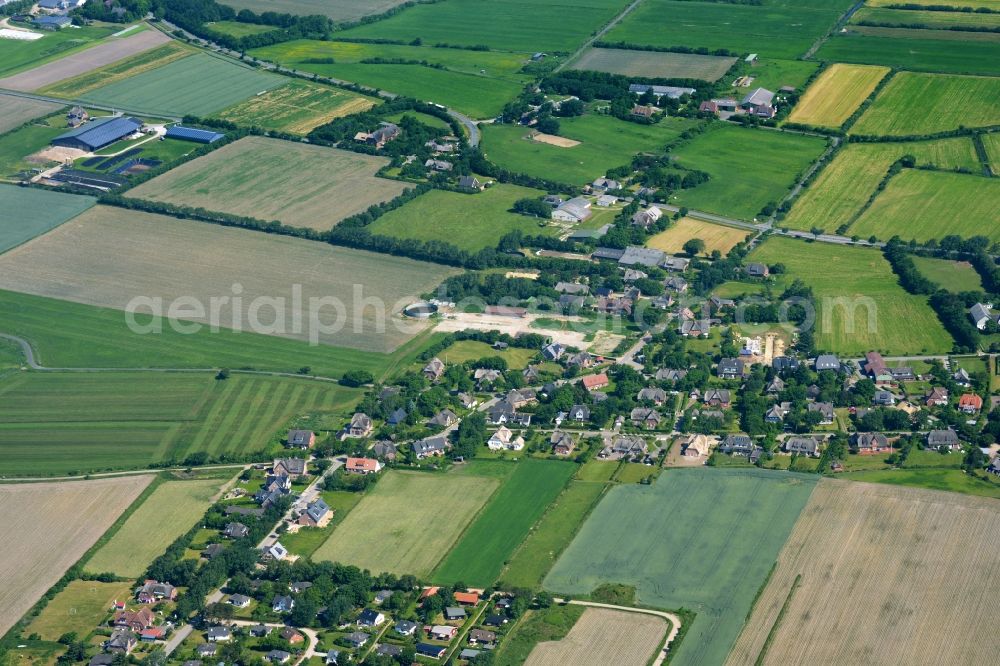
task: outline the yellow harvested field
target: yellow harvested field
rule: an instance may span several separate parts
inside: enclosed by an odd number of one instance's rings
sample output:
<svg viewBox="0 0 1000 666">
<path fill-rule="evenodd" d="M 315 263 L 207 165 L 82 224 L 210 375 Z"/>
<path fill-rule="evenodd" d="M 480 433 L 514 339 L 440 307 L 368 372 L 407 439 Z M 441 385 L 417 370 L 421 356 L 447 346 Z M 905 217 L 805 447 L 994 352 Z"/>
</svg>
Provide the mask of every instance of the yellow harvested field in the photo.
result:
<svg viewBox="0 0 1000 666">
<path fill-rule="evenodd" d="M 124 311 L 138 297 L 148 300 L 136 308 L 137 320 L 145 323 L 153 310 L 175 319 L 325 344 L 381 352 L 391 351 L 427 326 L 398 314 L 423 293 L 431 290 L 456 271 L 439 265 L 301 239 L 121 209 L 97 206 L 49 233 L 0 256 L 0 288 Z"/>
<path fill-rule="evenodd" d="M 812 83 L 798 102 L 788 118 L 789 122 L 825 127 L 840 127 L 868 97 L 890 70 L 888 67 L 863 65 L 853 65 L 837 63 L 830 66 Z"/>
<path fill-rule="evenodd" d="M 0 556 L 0 635 L 7 632 L 17 621 L 106 531 L 151 481 L 152 475 L 137 475 L 99 480 L 0 485 L 0 532 L 8 537 Z"/>
<path fill-rule="evenodd" d="M 557 666 L 565 664 L 615 664 L 619 666 L 644 666 L 661 645 L 666 635 L 667 625 L 666 620 L 652 615 L 602 608 L 588 607 L 566 636 L 562 640 L 541 642 L 536 645 L 525 662 L 525 666 Z"/>
<path fill-rule="evenodd" d="M 666 230 L 648 239 L 646 245 L 672 254 L 682 253 L 684 243 L 691 239 L 696 238 L 703 240 L 705 244 L 704 254 L 709 255 L 713 250 L 717 250 L 724 255 L 733 247 L 753 232 L 749 230 L 710 223 L 688 217 L 684 217 Z"/>
<path fill-rule="evenodd" d="M 106 85 L 144 73 L 196 53 L 196 49 L 182 42 L 170 41 L 161 46 L 104 67 L 56 82 L 39 90 L 41 94 L 70 98 L 74 98 Z"/>
<path fill-rule="evenodd" d="M 992 634 L 1000 611 L 1000 599 L 989 581 L 997 569 L 1000 538 L 1000 504 L 997 500 L 929 490 L 823 479 L 817 486 L 780 555 L 776 568 L 727 661 L 728 666 L 803 664 L 933 664 L 940 666 L 995 663 L 995 646 L 982 638 Z"/>
</svg>

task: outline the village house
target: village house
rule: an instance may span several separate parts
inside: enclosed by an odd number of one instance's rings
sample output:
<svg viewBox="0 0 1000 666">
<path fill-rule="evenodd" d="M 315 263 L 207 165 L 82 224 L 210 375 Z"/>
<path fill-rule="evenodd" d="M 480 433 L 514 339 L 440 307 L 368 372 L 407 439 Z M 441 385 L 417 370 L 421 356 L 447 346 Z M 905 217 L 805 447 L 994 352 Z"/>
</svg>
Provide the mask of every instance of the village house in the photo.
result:
<svg viewBox="0 0 1000 666">
<path fill-rule="evenodd" d="M 435 357 L 422 369 L 423 375 L 432 381 L 436 381 L 443 375 L 446 368 L 445 365 L 439 358 Z"/>
<path fill-rule="evenodd" d="M 631 410 L 629 418 L 632 424 L 636 427 L 640 427 L 649 430 L 654 430 L 659 426 L 662 420 L 662 416 L 657 410 L 650 408 L 638 407 Z"/>
<path fill-rule="evenodd" d="M 985 330 L 988 324 L 992 321 L 996 321 L 996 317 L 992 313 L 993 303 L 975 303 L 970 309 L 970 316 L 974 324 L 980 331 Z"/>
<path fill-rule="evenodd" d="M 407 620 L 398 620 L 392 629 L 398 634 L 402 636 L 413 636 L 418 626 L 417 623 Z"/>
<path fill-rule="evenodd" d="M 424 166 L 426 168 L 430 171 L 441 172 L 447 172 L 452 170 L 453 164 L 449 161 L 430 158 L 425 161 Z"/>
<path fill-rule="evenodd" d="M 360 474 L 364 475 L 378 473 L 383 467 L 382 463 L 376 459 L 364 457 L 348 457 L 345 466 L 346 471 L 350 473 Z"/>
<path fill-rule="evenodd" d="M 218 650 L 218 646 L 214 644 L 205 643 L 203 644 L 199 644 L 196 648 L 196 652 L 197 656 L 202 657 L 211 657 L 215 656 Z"/>
<path fill-rule="evenodd" d="M 163 600 L 172 601 L 177 599 L 177 591 L 175 587 L 165 582 L 161 582 L 151 579 L 147 579 L 137 591 L 137 599 L 139 603 L 148 604 L 152 604 Z"/>
<path fill-rule="evenodd" d="M 740 108 L 750 114 L 762 118 L 773 118 L 777 112 L 774 102 L 775 94 L 767 89 L 759 87 L 747 94 L 740 102 Z"/>
<path fill-rule="evenodd" d="M 293 597 L 286 595 L 276 595 L 272 601 L 271 608 L 272 612 L 279 613 L 287 613 L 294 609 L 295 602 Z"/>
<path fill-rule="evenodd" d="M 362 438 L 369 437 L 373 430 L 373 423 L 371 418 L 366 414 L 358 412 L 353 415 L 347 429 L 347 436 L 353 438 Z"/>
<path fill-rule="evenodd" d="M 872 400 L 876 406 L 893 406 L 896 402 L 896 398 L 894 394 L 889 391 L 883 390 L 879 390 L 874 393 Z"/>
<path fill-rule="evenodd" d="M 832 354 L 821 354 L 815 358 L 815 369 L 817 372 L 822 371 L 835 371 L 839 372 L 841 368 L 841 363 L 838 357 Z"/>
<path fill-rule="evenodd" d="M 927 433 L 927 442 L 928 448 L 937 449 L 945 447 L 951 450 L 961 449 L 961 443 L 956 432 L 952 428 L 941 430 L 932 430 Z"/>
<path fill-rule="evenodd" d="M 272 468 L 272 475 L 279 477 L 283 476 L 291 479 L 308 475 L 308 469 L 306 460 L 297 458 L 288 458 L 286 459 L 275 459 Z"/>
<path fill-rule="evenodd" d="M 390 426 L 395 426 L 404 423 L 408 417 L 408 414 L 406 410 L 402 408 L 397 408 L 387 416 L 386 423 Z"/>
<path fill-rule="evenodd" d="M 468 635 L 468 641 L 470 645 L 479 645 L 492 646 L 496 641 L 497 636 L 495 632 L 481 629 L 472 629 Z"/>
<path fill-rule="evenodd" d="M 892 373 L 887 366 L 882 356 L 878 352 L 872 351 L 866 354 L 865 370 L 869 377 L 878 385 L 887 384 L 893 382 L 893 377 Z"/>
<path fill-rule="evenodd" d="M 933 387 L 925 396 L 925 406 L 946 406 L 949 401 L 949 395 L 946 389 L 942 387 Z"/>
<path fill-rule="evenodd" d="M 357 620 L 357 625 L 359 628 L 366 627 L 377 627 L 384 623 L 386 619 L 385 615 L 380 612 L 370 609 L 364 609 L 360 614 Z"/>
<path fill-rule="evenodd" d="M 770 394 L 777 394 L 781 392 L 785 389 L 786 384 L 780 377 L 776 375 L 768 385 L 766 388 L 766 392 Z"/>
<path fill-rule="evenodd" d="M 445 654 L 447 650 L 446 646 L 442 646 L 420 642 L 415 647 L 416 654 L 433 659 L 441 659 Z"/>
<path fill-rule="evenodd" d="M 586 220 L 592 215 L 591 202 L 587 199 L 583 197 L 575 197 L 560 204 L 552 211 L 551 216 L 553 220 L 569 223 L 578 223 Z"/>
<path fill-rule="evenodd" d="M 443 409 L 433 416 L 428 422 L 428 426 L 445 427 L 449 427 L 458 421 L 457 415 L 449 409 Z"/>
<path fill-rule="evenodd" d="M 607 387 L 609 384 L 609 379 L 606 373 L 600 373 L 598 374 L 585 376 L 581 380 L 581 384 L 587 391 L 592 392 Z"/>
<path fill-rule="evenodd" d="M 813 457 L 818 456 L 819 446 L 815 438 L 811 437 L 793 436 L 785 440 L 782 447 L 785 452 Z"/>
<path fill-rule="evenodd" d="M 981 396 L 971 393 L 967 393 L 960 396 L 958 403 L 958 409 L 965 414 L 977 414 L 982 410 L 983 402 Z"/>
<path fill-rule="evenodd" d="M 393 140 L 399 136 L 400 130 L 397 125 L 390 123 L 383 123 L 380 127 L 371 133 L 363 132 L 359 132 L 354 136 L 354 140 L 358 142 L 365 143 L 380 149 L 387 143 Z"/>
<path fill-rule="evenodd" d="M 481 191 L 485 189 L 485 187 L 476 176 L 461 176 L 458 182 L 459 188 L 467 190 Z"/>
<path fill-rule="evenodd" d="M 690 264 L 690 259 L 683 257 L 667 256 L 660 262 L 660 267 L 670 272 L 683 272 L 687 270 Z"/>
<path fill-rule="evenodd" d="M 285 664 L 290 660 L 291 654 L 285 650 L 273 649 L 266 653 L 264 659 L 270 663 L 275 664 Z"/>
<path fill-rule="evenodd" d="M 741 359 L 735 358 L 721 358 L 717 367 L 717 373 L 720 378 L 725 379 L 737 379 L 744 377 L 745 365 Z"/>
<path fill-rule="evenodd" d="M 700 434 L 692 434 L 687 437 L 683 444 L 684 447 L 682 455 L 689 458 L 700 457 L 706 457 L 710 454 L 712 445 L 715 441 L 707 435 L 698 433 Z"/>
<path fill-rule="evenodd" d="M 830 402 L 814 402 L 808 404 L 807 409 L 810 412 L 816 412 L 821 415 L 821 419 L 819 423 L 823 425 L 829 425 L 834 423 L 835 417 L 834 405 Z"/>
<path fill-rule="evenodd" d="M 205 631 L 206 640 L 210 642 L 229 642 L 232 638 L 232 631 L 227 626 L 212 626 Z"/>
<path fill-rule="evenodd" d="M 661 406 L 667 401 L 667 394 L 663 389 L 656 387 L 648 387 L 640 390 L 637 396 L 637 400 L 642 401 L 648 401 L 652 402 L 657 406 Z"/>
<path fill-rule="evenodd" d="M 114 630 L 108 640 L 104 641 L 103 648 L 106 652 L 129 655 L 138 643 L 136 635 L 131 630 L 118 628 Z"/>
<path fill-rule="evenodd" d="M 520 436 L 515 437 L 510 429 L 505 426 L 501 426 L 498 430 L 491 435 L 487 442 L 488 449 L 496 451 L 499 450 L 507 450 L 518 451 L 524 448 L 525 440 Z"/>
<path fill-rule="evenodd" d="M 889 449 L 889 444 L 888 439 L 883 433 L 869 433 L 855 433 L 853 436 L 853 445 L 859 454 L 872 454 L 881 452 Z"/>
<path fill-rule="evenodd" d="M 433 437 L 414 442 L 411 446 L 413 452 L 417 459 L 422 459 L 432 456 L 443 456 L 445 452 L 450 446 L 445 437 Z"/>
<path fill-rule="evenodd" d="M 631 221 L 632 225 L 643 229 L 647 230 L 662 217 L 662 212 L 657 206 L 651 206 L 637 212 L 632 216 Z"/>
<path fill-rule="evenodd" d="M 229 604 L 237 608 L 246 608 L 251 604 L 252 598 L 246 595 L 240 594 L 231 594 L 228 599 Z"/>
<path fill-rule="evenodd" d="M 552 343 L 545 346 L 542 350 L 543 357 L 547 360 L 552 361 L 558 361 L 566 352 L 566 347 L 559 343 Z"/>
<path fill-rule="evenodd" d="M 145 606 L 136 611 L 123 610 L 115 613 L 113 619 L 112 624 L 116 627 L 129 629 L 135 632 L 139 632 L 153 625 L 155 619 L 155 615 L 149 608 Z"/>
<path fill-rule="evenodd" d="M 791 410 L 791 402 L 784 401 L 775 404 L 770 407 L 765 414 L 764 420 L 769 423 L 776 424 L 781 423 Z"/>
<path fill-rule="evenodd" d="M 315 445 L 316 437 L 314 432 L 307 430 L 290 430 L 286 437 L 286 442 L 290 448 L 309 449 Z"/>
<path fill-rule="evenodd" d="M 313 527 L 325 527 L 331 520 L 333 513 L 329 506 L 325 503 L 323 499 L 319 498 L 308 504 L 306 508 L 299 516 L 297 522 L 300 526 Z"/>
<path fill-rule="evenodd" d="M 230 539 L 239 539 L 247 536 L 249 532 L 249 528 L 244 524 L 237 522 L 233 522 L 227 524 L 223 532 L 223 536 Z"/>
<path fill-rule="evenodd" d="M 531 423 L 531 414 L 525 413 L 518 413 L 512 404 L 503 399 L 491 407 L 487 413 L 487 421 L 493 425 L 500 425 L 509 424 L 526 427 Z"/>
<path fill-rule="evenodd" d="M 568 419 L 578 422 L 582 422 L 589 421 L 590 417 L 590 411 L 589 406 L 585 405 L 577 404 L 572 406 L 567 414 Z"/>
<path fill-rule="evenodd" d="M 369 634 L 362 632 L 353 632 L 345 636 L 344 635 L 344 640 L 352 647 L 356 649 L 363 647 L 368 643 L 371 638 Z"/>
<path fill-rule="evenodd" d="M 289 554 L 287 549 L 279 542 L 276 542 L 268 547 L 264 548 L 263 554 L 265 559 L 269 560 L 280 561 L 284 560 Z"/>
<path fill-rule="evenodd" d="M 731 403 L 731 392 L 727 389 L 707 389 L 702 400 L 707 405 L 717 407 L 728 408 Z"/>
<path fill-rule="evenodd" d="M 435 625 L 429 628 L 428 633 L 431 638 L 435 640 L 445 641 L 449 641 L 457 635 L 458 629 L 459 628 L 447 625 Z"/>
<path fill-rule="evenodd" d="M 654 376 L 656 381 L 670 382 L 673 383 L 683 379 L 687 376 L 688 371 L 684 369 L 659 368 Z"/>
<path fill-rule="evenodd" d="M 575 442 L 573 438 L 570 434 L 556 430 L 550 437 L 550 444 L 555 455 L 567 456 L 571 454 L 575 448 Z"/>
<path fill-rule="evenodd" d="M 616 460 L 625 458 L 627 459 L 634 460 L 644 457 L 647 451 L 647 445 L 645 440 L 641 437 L 626 435 L 618 435 L 613 438 L 611 443 L 603 448 L 598 457 Z"/>
<path fill-rule="evenodd" d="M 725 437 L 720 446 L 720 450 L 724 453 L 732 455 L 740 455 L 749 456 L 755 448 L 751 437 L 744 433 L 731 433 Z"/>
</svg>

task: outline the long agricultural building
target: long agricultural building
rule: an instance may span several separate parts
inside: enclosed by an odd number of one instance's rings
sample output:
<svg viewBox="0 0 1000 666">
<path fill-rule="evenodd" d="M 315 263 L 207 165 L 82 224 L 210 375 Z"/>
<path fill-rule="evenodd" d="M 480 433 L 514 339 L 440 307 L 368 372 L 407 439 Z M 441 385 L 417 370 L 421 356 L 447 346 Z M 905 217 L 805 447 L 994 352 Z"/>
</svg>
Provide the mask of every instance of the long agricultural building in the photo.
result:
<svg viewBox="0 0 1000 666">
<path fill-rule="evenodd" d="M 143 127 L 143 122 L 135 118 L 123 116 L 96 119 L 60 135 L 51 140 L 52 145 L 78 149 L 88 151 L 98 150 L 139 131 Z"/>
</svg>

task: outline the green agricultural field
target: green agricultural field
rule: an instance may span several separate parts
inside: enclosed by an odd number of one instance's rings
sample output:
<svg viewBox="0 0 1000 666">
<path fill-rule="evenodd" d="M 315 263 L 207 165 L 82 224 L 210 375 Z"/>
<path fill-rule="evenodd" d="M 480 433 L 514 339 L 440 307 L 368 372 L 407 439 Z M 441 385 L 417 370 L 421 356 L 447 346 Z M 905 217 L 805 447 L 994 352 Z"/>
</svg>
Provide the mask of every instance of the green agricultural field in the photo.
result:
<svg viewBox="0 0 1000 666">
<path fill-rule="evenodd" d="M 595 71 L 632 76 L 651 78 L 677 78 L 698 79 L 710 82 L 716 81 L 723 76 L 736 61 L 735 57 L 724 57 L 707 55 L 603 48 L 590 48 L 573 61 L 572 69 Z"/>
<path fill-rule="evenodd" d="M 33 68 L 59 58 L 95 45 L 102 39 L 121 29 L 122 25 L 104 24 L 95 25 L 71 30 L 47 32 L 43 38 L 32 41 L 26 41 L 7 39 L 0 39 L 0 75 L 7 76 L 22 70 Z"/>
<path fill-rule="evenodd" d="M 207 116 L 264 91 L 280 86 L 287 82 L 286 78 L 254 69 L 219 56 L 198 53 L 132 77 L 93 89 L 80 97 L 85 102 L 120 107 L 134 112 L 179 117 L 186 115 Z"/>
<path fill-rule="evenodd" d="M 722 663 L 740 631 L 753 601 L 815 485 L 816 476 L 733 469 L 680 469 L 667 471 L 651 486 L 625 485 L 614 487 L 596 508 L 545 579 L 545 588 L 555 593 L 589 594 L 601 584 L 635 585 L 638 603 L 665 609 L 688 608 L 698 613 L 671 663 L 680 665 Z"/>
<path fill-rule="evenodd" d="M 17 211 L 17 216 L 5 216 L 0 219 L 0 254 L 52 229 L 94 205 L 97 201 L 93 197 L 73 195 L 36 189 L 23 188 L 0 184 L 0 210 Z"/>
<path fill-rule="evenodd" d="M 779 90 L 781 87 L 788 86 L 801 90 L 805 87 L 806 83 L 819 67 L 820 63 L 812 61 L 788 60 L 768 58 L 760 58 L 757 65 L 745 70 L 745 74 L 754 78 L 749 88 L 763 87 L 773 91 Z M 735 96 L 737 89 L 732 89 Z"/>
<path fill-rule="evenodd" d="M 606 487 L 604 482 L 581 481 L 573 480 L 551 504 L 536 526 L 510 558 L 500 577 L 506 587 L 536 589 L 540 587 L 543 579 L 557 559 L 576 534 L 579 528 L 602 496 Z M 615 465 L 608 463 L 607 467 L 614 469 Z"/>
<path fill-rule="evenodd" d="M 817 302 L 815 343 L 818 348 L 845 355 L 858 356 L 873 349 L 893 355 L 947 352 L 952 346 L 952 340 L 923 297 L 906 293 L 900 285 L 889 264 L 877 250 L 803 241 L 785 238 L 770 238 L 752 251 L 747 260 L 772 264 L 783 263 L 786 268 L 785 280 L 800 279 L 811 287 Z M 853 313 L 846 308 L 844 302 L 856 304 Z"/>
<path fill-rule="evenodd" d="M 716 125 L 711 129 L 678 147 L 671 153 L 681 165 L 710 173 L 710 181 L 690 190 L 682 190 L 669 200 L 672 204 L 746 220 L 753 220 L 768 203 L 778 203 L 789 191 L 803 172 L 823 153 L 827 141 L 817 137 L 771 131 L 746 129 L 729 125 Z M 750 161 L 754 168 L 746 168 Z"/>
<path fill-rule="evenodd" d="M 276 30 L 276 26 L 266 25 L 260 25 L 252 23 L 245 23 L 237 21 L 206 22 L 205 27 L 221 34 L 237 38 L 269 32 Z M 275 11 L 271 9 L 267 11 Z M 271 5 L 276 4 L 272 2 Z"/>
<path fill-rule="evenodd" d="M 547 221 L 510 212 L 514 202 L 522 198 L 539 198 L 543 192 L 514 185 L 498 184 L 476 195 L 434 189 L 383 216 L 366 228 L 372 233 L 416 240 L 447 242 L 473 253 L 485 248 L 495 248 L 502 236 L 518 229 L 527 235 L 555 235 L 559 228 L 549 225 Z"/>
<path fill-rule="evenodd" d="M 42 640 L 55 641 L 66 632 L 75 632 L 81 640 L 88 635 L 109 616 L 112 603 L 117 600 L 123 601 L 133 597 L 133 585 L 132 581 L 116 582 L 107 582 L 75 580 L 69 583 L 48 602 L 43 610 L 28 626 L 25 630 L 27 634 L 37 633 Z"/>
<path fill-rule="evenodd" d="M 606 115 L 586 115 L 574 118 L 560 119 L 560 136 L 579 142 L 576 146 L 562 147 L 531 140 L 534 130 L 512 125 L 492 125 L 484 127 L 482 149 L 490 160 L 503 168 L 537 177 L 575 184 L 588 183 L 604 175 L 610 169 L 628 164 L 635 155 L 641 152 L 661 153 L 666 144 L 697 123 L 690 119 L 667 118 L 654 125 L 642 125 L 619 120 Z"/>
<path fill-rule="evenodd" d="M 52 114 L 62 108 L 62 104 L 4 94 L 0 94 L 0 134 L 10 131 L 35 118 Z"/>
<path fill-rule="evenodd" d="M 419 122 L 429 127 L 439 129 L 446 132 L 452 132 L 451 125 L 442 119 L 435 116 L 419 112 L 411 111 L 407 111 L 386 116 L 382 119 L 386 122 L 398 123 L 402 122 L 403 118 L 410 118 Z"/>
<path fill-rule="evenodd" d="M 152 464 L 179 463 L 193 453 L 206 453 L 211 460 L 225 456 L 237 457 L 280 448 L 280 430 L 293 418 L 314 413 L 335 413 L 346 418 L 360 398 L 360 392 L 330 383 L 299 379 L 235 374 L 226 381 L 216 380 L 213 373 L 112 372 L 92 373 L 20 373 L 0 379 L 0 449 L 3 453 L 0 474 L 41 476 L 148 467 Z"/>
<path fill-rule="evenodd" d="M 328 377 L 338 377 L 351 368 L 366 370 L 383 379 L 412 364 L 422 350 L 440 338 L 440 334 L 425 332 L 388 354 L 325 345 L 315 346 L 300 341 L 268 335 L 222 329 L 214 333 L 205 329 L 193 334 L 180 333 L 164 322 L 161 333 L 154 335 L 137 335 L 130 330 L 120 311 L 8 291 L 0 290 L 0 309 L 4 314 L 0 331 L 30 340 L 39 363 L 53 367 L 146 368 L 220 368 L 251 369 L 294 373 L 307 366 L 312 374 Z M 57 320 L 60 326 L 51 326 Z"/>
<path fill-rule="evenodd" d="M 929 257 L 913 256 L 913 260 L 919 272 L 926 278 L 939 285 L 946 290 L 957 293 L 967 291 L 983 291 L 982 280 L 978 273 L 970 263 L 962 261 L 953 261 Z"/>
<path fill-rule="evenodd" d="M 331 536 L 313 555 L 313 559 L 351 564 L 377 572 L 389 572 L 427 577 L 457 541 L 470 523 L 500 484 L 498 479 L 477 475 L 474 469 L 440 473 L 389 471 L 351 512 Z M 441 519 L 435 519 L 436 511 L 444 514 Z"/>
<path fill-rule="evenodd" d="M 764 0 L 763 5 L 663 0 L 647 0 L 602 38 L 607 41 L 665 47 L 672 46 L 704 47 L 710 50 L 725 49 L 737 53 L 755 52 L 770 57 L 794 59 L 804 54 L 814 42 L 828 32 L 851 3 L 844 0 Z"/>
<path fill-rule="evenodd" d="M 810 86 L 798 102 L 788 118 L 789 122 L 836 128 L 841 126 L 870 95 L 882 79 L 890 70 L 885 67 L 841 64 L 837 63 L 825 70 Z"/>
<path fill-rule="evenodd" d="M 103 86 L 141 74 L 194 54 L 197 50 L 181 42 L 171 41 L 160 46 L 77 76 L 62 80 L 42 88 L 38 92 L 42 94 L 74 99 Z"/>
<path fill-rule="evenodd" d="M 889 469 L 887 470 L 874 470 L 845 473 L 837 477 L 856 481 L 915 487 L 989 497 L 1000 499 L 1000 483 L 990 477 L 971 476 L 962 470 L 958 469 Z"/>
<path fill-rule="evenodd" d="M 1000 125 L 1000 78 L 957 76 L 902 72 L 895 75 L 857 122 L 851 129 L 853 134 L 900 136 L 930 134 L 957 129 L 961 126 L 976 127 Z"/>
<path fill-rule="evenodd" d="M 514 347 L 509 347 L 503 350 L 498 350 L 486 343 L 473 340 L 460 340 L 437 355 L 448 365 L 459 364 L 484 358 L 500 357 L 507 361 L 509 368 L 517 370 L 524 369 L 537 354 L 537 350 Z"/>
<path fill-rule="evenodd" d="M 46 148 L 51 140 L 67 130 L 64 118 L 60 113 L 46 118 L 37 119 L 24 126 L 0 136 L 0 180 L 21 180 L 20 176 L 23 172 L 38 168 L 47 168 L 57 165 L 54 161 L 30 157 L 35 153 Z"/>
<path fill-rule="evenodd" d="M 316 127 L 336 118 L 367 110 L 375 105 L 375 100 L 324 85 L 297 80 L 293 80 L 285 85 L 248 99 L 215 114 L 219 118 L 244 126 L 252 126 L 304 135 Z"/>
<path fill-rule="evenodd" d="M 369 15 L 380 14 L 401 4 L 406 0 L 224 0 L 223 4 L 230 6 L 238 10 L 248 9 L 256 13 L 270 12 L 285 13 L 296 15 L 324 15 L 336 21 L 353 21 Z"/>
<path fill-rule="evenodd" d="M 459 582 L 479 586 L 488 586 L 495 582 L 508 559 L 576 471 L 577 465 L 563 461 L 530 459 L 516 463 L 515 470 L 465 532 L 460 540 L 432 574 L 432 581 L 445 584 Z"/>
<path fill-rule="evenodd" d="M 981 137 L 986 153 L 989 165 L 992 171 L 995 176 L 1000 176 L 1000 132 L 993 132 L 995 133 L 986 134 Z"/>
<path fill-rule="evenodd" d="M 981 34 L 987 37 L 999 37 L 988 33 L 973 33 L 942 30 L 938 31 L 913 31 L 897 30 L 895 35 L 887 35 L 894 29 L 883 29 L 880 34 L 860 34 L 859 28 L 854 27 L 849 33 L 833 35 L 817 52 L 816 58 L 827 61 L 874 64 L 919 71 L 955 74 L 977 74 L 981 75 L 1000 74 L 1000 41 L 978 39 L 974 36 Z M 914 109 L 922 105 L 914 104 L 910 107 Z"/>
<path fill-rule="evenodd" d="M 586 607 L 579 605 L 554 605 L 547 608 L 527 611 L 524 617 L 510 631 L 494 654 L 493 663 L 497 666 L 520 666 L 525 663 L 535 646 L 540 642 L 557 641 L 566 636 L 586 609 Z"/>
<path fill-rule="evenodd" d="M 980 8 L 1000 10 L 1000 0 L 951 0 L 947 4 L 951 7 L 970 8 L 974 10 Z M 897 0 L 867 0 L 866 4 L 873 7 L 880 7 L 898 4 Z M 907 4 L 922 5 L 940 5 L 939 0 L 910 0 Z"/>
<path fill-rule="evenodd" d="M 341 34 L 347 38 L 371 38 L 401 40 L 406 43 L 418 37 L 426 44 L 444 43 L 462 46 L 484 45 L 497 50 L 530 52 L 541 51 L 571 52 L 624 8 L 627 3 L 622 0 L 538 0 L 531 2 L 520 0 L 496 0 L 487 4 L 476 0 L 450 0 L 446 2 L 416 6 L 387 19 L 353 28 Z"/>
<path fill-rule="evenodd" d="M 201 519 L 221 485 L 218 479 L 185 481 L 167 481 L 159 485 L 127 519 L 105 544 L 99 548 L 84 565 L 85 570 L 92 573 L 109 572 L 121 577 L 134 578 L 140 576 L 152 560 L 159 555 L 178 537 L 185 533 Z"/>
<path fill-rule="evenodd" d="M 865 237 L 873 235 L 885 240 L 897 235 L 902 239 L 922 242 L 954 234 L 967 238 L 977 235 L 1000 241 L 1000 228 L 984 221 L 995 219 L 1000 202 L 1000 180 L 980 176 L 907 169 L 893 177 L 872 204 L 851 228 L 852 232 Z"/>
<path fill-rule="evenodd" d="M 844 225 L 849 225 L 862 211 L 893 163 L 905 155 L 913 155 L 920 165 L 933 165 L 945 169 L 964 168 L 972 170 L 979 170 L 979 161 L 972 141 L 966 136 L 922 142 L 849 143 L 839 151 L 831 162 L 827 164 L 811 184 L 802 191 L 786 218 L 779 223 L 783 227 L 805 230 L 819 228 L 831 233 Z"/>
<path fill-rule="evenodd" d="M 969 12 L 953 12 L 891 9 L 882 7 L 869 7 L 865 6 L 853 15 L 851 23 L 856 23 L 864 21 L 887 25 L 904 27 L 914 25 L 919 25 L 930 28 L 946 29 L 959 27 L 972 28 L 993 28 L 1000 27 L 1000 14 L 993 14 Z"/>
</svg>

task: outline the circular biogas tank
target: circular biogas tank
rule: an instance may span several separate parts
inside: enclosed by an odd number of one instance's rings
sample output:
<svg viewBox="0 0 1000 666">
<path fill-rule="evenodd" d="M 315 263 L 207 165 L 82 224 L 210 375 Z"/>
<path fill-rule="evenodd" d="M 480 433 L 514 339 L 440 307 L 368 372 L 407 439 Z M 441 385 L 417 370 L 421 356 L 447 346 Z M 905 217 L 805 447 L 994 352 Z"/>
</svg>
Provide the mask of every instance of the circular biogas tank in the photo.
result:
<svg viewBox="0 0 1000 666">
<path fill-rule="evenodd" d="M 414 318 L 427 318 L 438 312 L 438 306 L 434 304 L 426 302 L 419 302 L 407 306 L 403 311 L 404 315 Z"/>
</svg>

